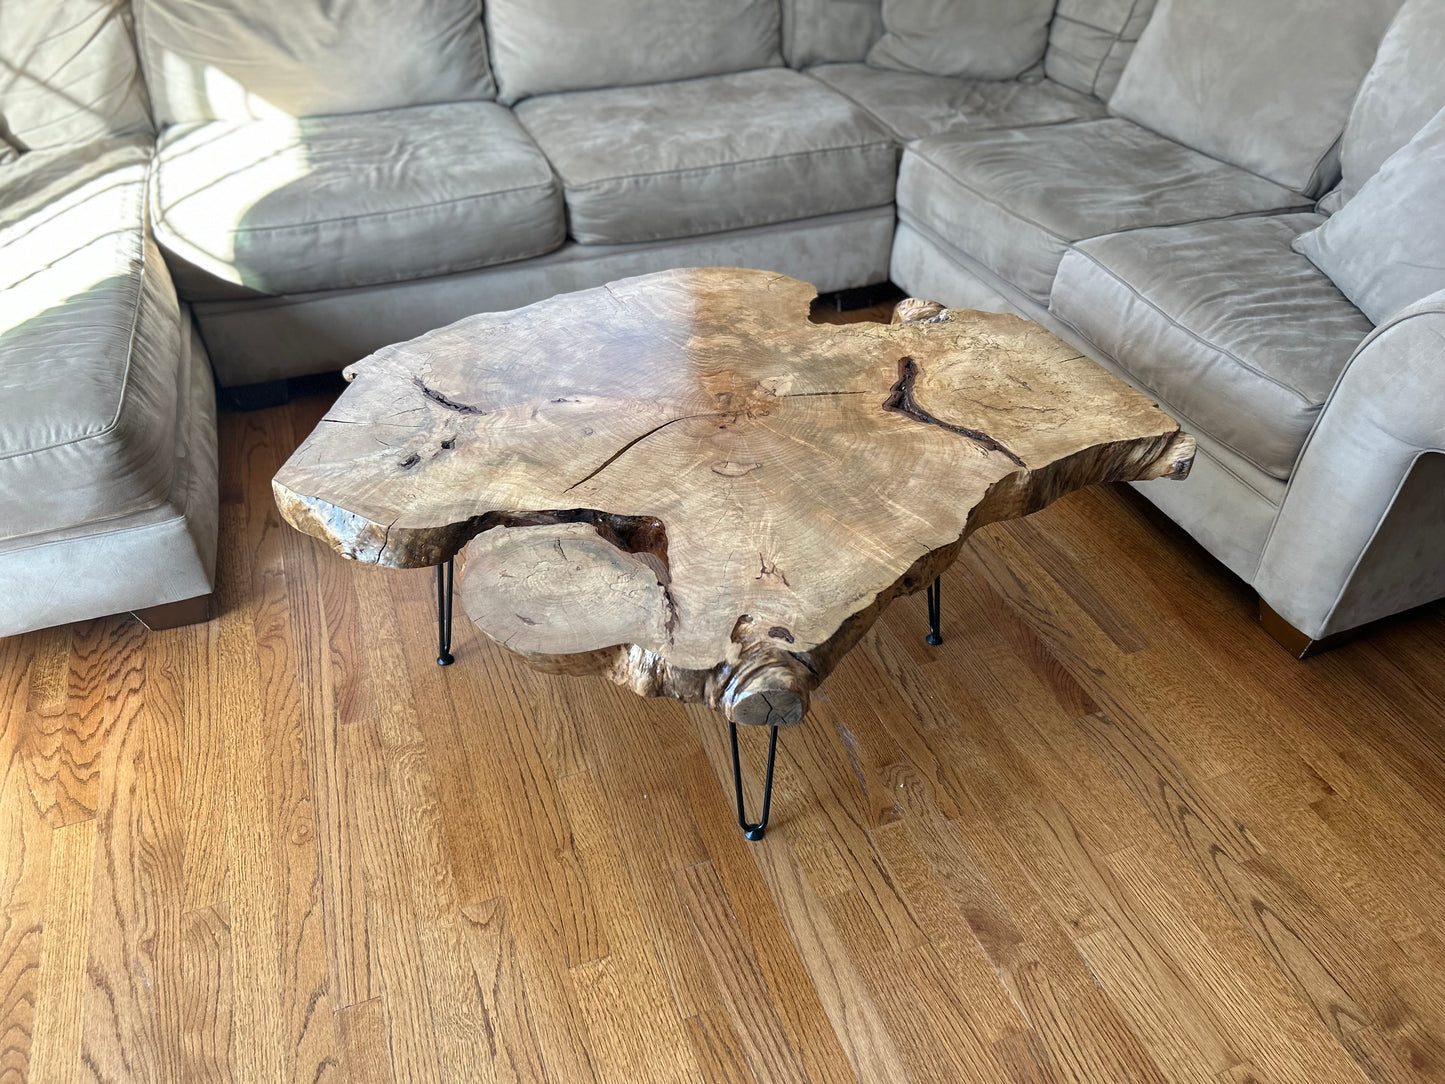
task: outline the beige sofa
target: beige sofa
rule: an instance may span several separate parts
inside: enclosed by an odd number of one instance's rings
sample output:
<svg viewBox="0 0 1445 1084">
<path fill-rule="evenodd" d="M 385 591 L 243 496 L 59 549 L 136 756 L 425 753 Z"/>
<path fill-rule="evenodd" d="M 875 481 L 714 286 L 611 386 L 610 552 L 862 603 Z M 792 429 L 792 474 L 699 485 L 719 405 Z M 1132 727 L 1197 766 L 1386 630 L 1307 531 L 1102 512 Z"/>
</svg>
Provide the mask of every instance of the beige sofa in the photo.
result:
<svg viewBox="0 0 1445 1084">
<path fill-rule="evenodd" d="M 1442 299 L 1429 299 L 1377 329 L 1290 243 L 1342 203 L 1339 138 L 1348 120 L 1357 144 L 1379 139 L 1379 124 L 1352 102 L 1371 65 L 1377 96 L 1423 100 L 1440 91 L 1425 48 L 1437 22 L 1428 11 L 1374 59 L 1399 0 L 1328 0 L 1304 13 L 1294 0 L 1159 0 L 1031 0 L 1006 7 L 1007 25 L 953 39 L 925 33 L 872 0 L 490 0 L 479 19 L 477 0 L 371 0 L 328 16 L 321 0 L 134 0 L 134 31 L 158 147 L 149 175 L 149 221 L 172 275 L 222 387 L 239 388 L 337 368 L 381 346 L 478 311 L 513 308 L 554 294 L 668 266 L 723 264 L 777 269 L 832 291 L 893 280 L 909 292 L 959 306 L 1018 311 L 1046 324 L 1157 397 L 1198 435 L 1203 453 L 1189 483 L 1142 490 L 1260 593 L 1304 644 L 1445 594 L 1440 485 Z M 18 610 L 0 602 L 0 633 L 72 618 L 36 597 Z M 135 83 L 114 74 L 135 60 L 118 53 L 101 66 L 105 94 L 129 100 Z M 37 481 L 0 479 L 0 505 L 23 502 Z M 180 335 L 170 348 L 178 373 L 204 352 Z M 961 76 L 909 69 L 916 57 L 965 69 Z M 1430 117 L 1391 113 L 1396 138 Z M 14 82 L 0 86 L 0 115 L 10 127 Z M 131 607 L 98 590 L 89 612 Z M 10 0 L 15 11 L 44 13 L 41 0 Z M 143 118 L 103 134 L 150 128 Z M 16 55 L 0 30 L 0 55 Z"/>
</svg>

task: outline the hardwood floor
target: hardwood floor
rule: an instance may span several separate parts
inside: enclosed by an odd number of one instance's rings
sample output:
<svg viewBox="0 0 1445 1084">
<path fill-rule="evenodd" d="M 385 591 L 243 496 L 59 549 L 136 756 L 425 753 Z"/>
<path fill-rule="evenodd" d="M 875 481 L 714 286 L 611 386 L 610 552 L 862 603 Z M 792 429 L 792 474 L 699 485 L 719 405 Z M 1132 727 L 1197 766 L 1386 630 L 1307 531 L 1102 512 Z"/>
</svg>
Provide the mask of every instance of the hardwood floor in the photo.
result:
<svg viewBox="0 0 1445 1084">
<path fill-rule="evenodd" d="M 944 645 L 928 648 L 922 595 L 897 603 L 822 689 L 805 724 L 782 735 L 771 830 L 749 845 L 734 824 L 726 729 L 710 711 L 636 698 L 601 681 L 536 675 L 503 655 L 458 617 L 455 666 L 437 668 L 431 574 L 357 568 L 279 523 L 268 479 L 328 405 L 316 395 L 266 412 L 222 415 L 223 504 L 217 616 L 207 625 L 147 634 L 132 618 L 105 619 L 0 641 L 0 1081 L 619 1081 L 1334 1084 L 1445 1079 L 1445 609 L 1426 609 L 1309 663 L 1294 662 L 1257 626 L 1250 594 L 1129 490 L 1091 489 L 1032 518 L 982 530 L 944 580 Z M 744 734 L 754 793 L 764 741 Z"/>
</svg>

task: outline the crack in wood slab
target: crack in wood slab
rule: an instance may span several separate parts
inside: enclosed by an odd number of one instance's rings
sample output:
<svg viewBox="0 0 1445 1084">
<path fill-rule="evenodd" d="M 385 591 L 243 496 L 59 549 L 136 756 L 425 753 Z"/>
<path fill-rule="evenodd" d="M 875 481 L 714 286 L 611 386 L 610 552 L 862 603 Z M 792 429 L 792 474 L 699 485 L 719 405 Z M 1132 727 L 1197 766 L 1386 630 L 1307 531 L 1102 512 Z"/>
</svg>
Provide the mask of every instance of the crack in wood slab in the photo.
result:
<svg viewBox="0 0 1445 1084">
<path fill-rule="evenodd" d="M 664 429 L 679 422 L 708 418 L 729 417 L 734 415 L 728 412 L 708 412 L 671 419 L 656 426 L 624 444 L 621 448 L 583 478 L 567 487 L 566 492 L 570 492 L 594 478 L 637 445 Z"/>
<path fill-rule="evenodd" d="M 992 451 L 997 451 L 1019 466 L 1027 469 L 1027 463 L 995 438 L 981 431 L 943 421 L 921 407 L 914 398 L 913 389 L 917 373 L 917 367 L 912 357 L 904 356 L 898 362 L 899 377 L 883 404 L 883 409 L 902 414 L 966 437 Z"/>
<path fill-rule="evenodd" d="M 413 378 L 413 383 L 427 399 L 460 414 L 484 416 L 487 412 L 474 405 L 463 403 L 453 399 L 427 385 L 422 377 L 417 376 Z"/>
</svg>

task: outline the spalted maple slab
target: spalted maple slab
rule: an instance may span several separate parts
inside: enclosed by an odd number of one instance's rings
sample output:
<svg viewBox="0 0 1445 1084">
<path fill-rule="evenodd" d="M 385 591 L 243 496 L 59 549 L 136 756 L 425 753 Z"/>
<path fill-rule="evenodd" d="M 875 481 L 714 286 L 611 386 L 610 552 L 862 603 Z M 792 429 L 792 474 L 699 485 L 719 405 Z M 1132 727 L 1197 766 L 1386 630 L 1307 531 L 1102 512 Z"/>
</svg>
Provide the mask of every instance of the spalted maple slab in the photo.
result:
<svg viewBox="0 0 1445 1084">
<path fill-rule="evenodd" d="M 779 275 L 732 269 L 668 271 L 555 298 L 513 312 L 480 315 L 371 355 L 345 371 L 352 385 L 274 479 L 277 503 L 290 523 L 329 542 L 346 557 L 393 567 L 434 565 L 468 547 L 460 589 L 466 610 L 487 634 L 539 667 L 573 673 L 603 672 L 640 693 L 704 702 L 745 723 L 796 723 L 813 689 L 896 596 L 918 590 L 953 561 L 964 537 L 987 522 L 1027 514 L 1086 484 L 1186 474 L 1194 447 L 1172 418 L 1048 332 L 1017 317 L 945 310 L 928 302 L 903 302 L 895 324 L 816 325 L 807 320 L 813 287 Z"/>
</svg>

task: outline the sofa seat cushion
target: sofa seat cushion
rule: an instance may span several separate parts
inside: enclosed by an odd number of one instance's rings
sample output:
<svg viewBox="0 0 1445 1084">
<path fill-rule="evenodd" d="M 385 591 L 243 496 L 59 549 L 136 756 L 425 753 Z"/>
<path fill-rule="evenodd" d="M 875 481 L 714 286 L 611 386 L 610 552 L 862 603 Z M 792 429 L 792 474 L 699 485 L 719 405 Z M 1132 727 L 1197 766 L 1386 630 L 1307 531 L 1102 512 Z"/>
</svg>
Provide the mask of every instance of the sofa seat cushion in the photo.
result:
<svg viewBox="0 0 1445 1084">
<path fill-rule="evenodd" d="M 1310 261 L 1290 250 L 1294 239 L 1323 221 L 1311 213 L 1212 221 L 1167 228 L 1132 231 L 1081 241 L 1063 258 L 1049 308 L 1183 419 L 1273 477 L 1287 480 L 1301 448 L 1340 372 L 1373 326 Z"/>
<path fill-rule="evenodd" d="M 154 507 L 167 499 L 174 469 L 181 341 L 179 310 L 163 260 L 145 230 L 145 199 L 151 140 L 127 139 L 66 150 L 32 151 L 0 169 L 0 540 L 122 517 Z"/>
<path fill-rule="evenodd" d="M 1056 271 L 1069 242 L 1122 230 L 1265 212 L 1307 209 L 1311 203 L 1288 189 L 1208 157 L 1123 120 L 1109 119 L 1022 129 L 959 133 L 917 141 L 905 151 L 899 175 L 898 210 L 1038 302 L 1046 304 Z"/>
<path fill-rule="evenodd" d="M 864 64 L 838 64 L 815 67 L 808 72 L 865 109 L 901 142 L 962 130 L 1023 127 L 1102 117 L 1107 113 L 1101 101 L 1045 79 L 1035 82 L 970 80 L 875 68 Z"/>
<path fill-rule="evenodd" d="M 565 238 L 560 192 L 548 162 L 506 108 L 489 102 L 457 102 L 364 114 L 199 123 L 172 128 L 162 137 L 152 207 L 157 238 L 169 256 L 183 297 L 211 300 L 243 293 L 273 294 L 359 286 L 439 275 L 533 256 L 558 247 Z"/>
<path fill-rule="evenodd" d="M 692 236 L 891 204 L 896 176 L 896 151 L 889 133 L 846 98 L 804 74 L 785 69 L 766 69 L 681 82 L 543 96 L 520 103 L 516 113 L 551 161 L 563 181 L 571 236 L 582 243 L 626 243 Z"/>
</svg>

